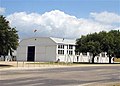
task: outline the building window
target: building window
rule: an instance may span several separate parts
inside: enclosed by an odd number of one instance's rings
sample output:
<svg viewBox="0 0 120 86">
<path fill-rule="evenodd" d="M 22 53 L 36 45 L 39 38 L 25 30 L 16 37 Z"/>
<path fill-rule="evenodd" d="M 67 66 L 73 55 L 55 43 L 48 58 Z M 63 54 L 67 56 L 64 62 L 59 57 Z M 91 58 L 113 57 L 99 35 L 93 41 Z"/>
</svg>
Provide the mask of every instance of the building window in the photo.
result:
<svg viewBox="0 0 120 86">
<path fill-rule="evenodd" d="M 58 45 L 59 50 L 60 49 L 64 49 L 64 45 Z"/>
<path fill-rule="evenodd" d="M 64 50 L 58 50 L 58 54 L 60 54 L 64 55 Z"/>
<path fill-rule="evenodd" d="M 67 48 L 68 50 L 68 46 L 67 44 Z"/>
<path fill-rule="evenodd" d="M 64 45 L 58 45 L 58 54 L 64 55 Z"/>
<path fill-rule="evenodd" d="M 69 49 L 73 49 L 73 45 L 69 45 Z"/>
<path fill-rule="evenodd" d="M 73 55 L 73 51 L 71 50 L 67 50 L 67 54 L 69 55 Z"/>
<path fill-rule="evenodd" d="M 73 45 L 67 45 L 67 54 L 69 55 L 73 55 Z"/>
<path fill-rule="evenodd" d="M 73 51 L 69 51 L 69 55 L 73 55 Z"/>
<path fill-rule="evenodd" d="M 67 54 L 69 54 L 68 51 L 67 49 Z"/>
<path fill-rule="evenodd" d="M 73 45 L 67 45 L 67 49 L 73 49 Z"/>
</svg>

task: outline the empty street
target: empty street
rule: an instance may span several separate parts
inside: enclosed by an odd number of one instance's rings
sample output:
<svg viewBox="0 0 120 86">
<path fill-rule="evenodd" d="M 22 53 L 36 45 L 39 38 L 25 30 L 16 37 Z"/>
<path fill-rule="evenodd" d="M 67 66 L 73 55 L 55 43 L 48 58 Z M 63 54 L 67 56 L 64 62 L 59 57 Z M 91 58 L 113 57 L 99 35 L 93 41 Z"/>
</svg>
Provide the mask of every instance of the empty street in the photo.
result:
<svg viewBox="0 0 120 86">
<path fill-rule="evenodd" d="M 82 85 L 86 86 L 94 84 L 94 86 L 97 85 L 102 86 L 98 84 L 111 83 L 119 83 L 120 79 L 120 67 L 119 65 L 115 66 L 110 66 L 106 65 L 108 66 L 95 66 L 77 67 L 68 67 L 50 68 L 43 68 L 35 69 L 37 68 L 29 69 L 14 69 L 4 70 L 0 70 L 0 86 L 84 86 Z"/>
</svg>

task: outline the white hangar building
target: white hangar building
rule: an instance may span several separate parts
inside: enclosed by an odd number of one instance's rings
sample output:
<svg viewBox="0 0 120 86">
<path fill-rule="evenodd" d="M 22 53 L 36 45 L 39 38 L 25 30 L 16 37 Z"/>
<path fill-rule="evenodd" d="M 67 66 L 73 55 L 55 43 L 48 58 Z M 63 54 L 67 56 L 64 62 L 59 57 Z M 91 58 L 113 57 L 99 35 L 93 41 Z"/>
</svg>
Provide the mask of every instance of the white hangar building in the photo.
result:
<svg viewBox="0 0 120 86">
<path fill-rule="evenodd" d="M 59 60 L 61 62 L 91 62 L 92 56 L 88 53 L 84 54 L 80 53 L 79 54 L 75 54 L 75 42 L 76 42 L 75 40 L 67 39 L 58 38 L 48 37 L 34 37 L 32 38 L 24 39 L 20 42 L 18 47 L 17 50 L 17 61 L 39 61 L 43 62 L 54 61 L 54 62 Z M 98 55 L 95 59 L 95 62 L 98 63 L 107 63 L 109 62 L 109 58 L 106 55 L 106 53 L 101 53 L 98 59 Z"/>
<path fill-rule="evenodd" d="M 75 54 L 75 40 L 64 39 L 60 38 L 46 37 L 35 37 L 33 38 L 23 39 L 19 44 L 19 46 L 17 50 L 17 60 L 20 61 L 45 61 L 43 62 L 48 61 L 56 61 L 58 60 L 64 62 L 73 62 Z"/>
</svg>

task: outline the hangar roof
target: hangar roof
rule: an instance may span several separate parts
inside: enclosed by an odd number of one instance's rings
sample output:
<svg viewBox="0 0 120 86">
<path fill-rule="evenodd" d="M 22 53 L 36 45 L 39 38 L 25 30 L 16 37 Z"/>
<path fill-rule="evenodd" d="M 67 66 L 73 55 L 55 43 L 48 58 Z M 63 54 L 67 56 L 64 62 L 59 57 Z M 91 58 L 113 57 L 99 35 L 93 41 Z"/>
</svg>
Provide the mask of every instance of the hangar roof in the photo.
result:
<svg viewBox="0 0 120 86">
<path fill-rule="evenodd" d="M 62 44 L 68 44 L 75 45 L 75 43 L 76 41 L 72 39 L 59 38 L 50 37 L 55 43 Z"/>
<path fill-rule="evenodd" d="M 76 41 L 72 39 L 59 38 L 51 37 L 33 37 L 31 38 L 27 38 L 20 41 L 26 40 L 35 39 L 37 39 L 41 40 L 42 39 L 49 39 L 53 41 L 54 43 L 59 44 L 64 44 L 75 45 Z"/>
</svg>

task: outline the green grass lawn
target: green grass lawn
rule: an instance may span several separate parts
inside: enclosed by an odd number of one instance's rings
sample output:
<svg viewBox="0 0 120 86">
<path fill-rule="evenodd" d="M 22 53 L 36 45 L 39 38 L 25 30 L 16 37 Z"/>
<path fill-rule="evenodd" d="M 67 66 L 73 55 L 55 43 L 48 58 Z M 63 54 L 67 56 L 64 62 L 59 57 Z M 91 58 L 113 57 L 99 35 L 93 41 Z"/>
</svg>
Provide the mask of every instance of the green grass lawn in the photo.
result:
<svg viewBox="0 0 120 86">
<path fill-rule="evenodd" d="M 25 64 L 37 64 L 50 65 L 65 65 L 74 64 L 69 62 L 68 63 L 62 62 L 28 62 Z"/>
</svg>

